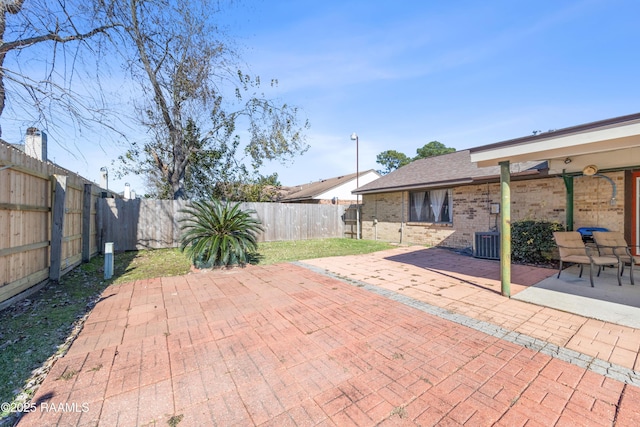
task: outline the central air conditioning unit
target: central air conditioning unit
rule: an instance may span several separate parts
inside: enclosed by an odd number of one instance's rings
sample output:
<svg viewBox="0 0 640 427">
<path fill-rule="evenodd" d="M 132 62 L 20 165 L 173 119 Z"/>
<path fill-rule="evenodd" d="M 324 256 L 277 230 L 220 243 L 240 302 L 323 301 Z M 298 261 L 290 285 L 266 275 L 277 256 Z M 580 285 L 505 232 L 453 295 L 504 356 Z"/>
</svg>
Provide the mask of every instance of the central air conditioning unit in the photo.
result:
<svg viewBox="0 0 640 427">
<path fill-rule="evenodd" d="M 497 260 L 500 259 L 500 232 L 476 232 L 474 242 L 474 257 L 478 258 L 493 259 Z"/>
</svg>

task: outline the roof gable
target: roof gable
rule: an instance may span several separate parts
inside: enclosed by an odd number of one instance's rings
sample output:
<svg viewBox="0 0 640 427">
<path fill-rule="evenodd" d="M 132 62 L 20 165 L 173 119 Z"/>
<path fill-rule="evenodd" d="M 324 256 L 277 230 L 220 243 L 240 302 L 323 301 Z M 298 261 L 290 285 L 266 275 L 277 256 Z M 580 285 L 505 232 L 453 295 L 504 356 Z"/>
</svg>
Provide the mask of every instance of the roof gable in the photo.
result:
<svg viewBox="0 0 640 427">
<path fill-rule="evenodd" d="M 350 182 L 353 182 L 353 187 L 355 190 L 356 174 L 355 173 L 345 175 L 326 179 L 294 187 L 294 188 L 299 187 L 299 190 L 291 193 L 282 199 L 282 201 L 295 201 L 312 199 L 335 188 Z M 359 172 L 359 178 L 361 179 L 365 175 L 372 173 L 379 175 L 377 172 L 372 169 L 365 171 Z"/>
</svg>

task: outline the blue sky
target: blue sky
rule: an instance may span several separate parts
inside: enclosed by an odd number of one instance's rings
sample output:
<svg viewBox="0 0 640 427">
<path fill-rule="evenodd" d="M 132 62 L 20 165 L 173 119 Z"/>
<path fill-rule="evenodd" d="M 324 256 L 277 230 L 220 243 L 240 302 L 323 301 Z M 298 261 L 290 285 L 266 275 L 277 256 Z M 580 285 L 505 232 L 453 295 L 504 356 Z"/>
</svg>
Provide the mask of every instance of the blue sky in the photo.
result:
<svg viewBox="0 0 640 427">
<path fill-rule="evenodd" d="M 245 22 L 238 18 L 237 32 L 248 47 L 245 56 L 253 71 L 264 76 L 277 76 L 280 82 L 278 97 L 301 106 L 312 124 L 309 133 L 310 151 L 290 166 L 270 165 L 269 172 L 276 171 L 284 184 L 301 183 L 355 171 L 355 146 L 348 136 L 355 131 L 360 138 L 360 169 L 378 168 L 376 154 L 391 148 L 413 156 L 417 148 L 434 139 L 459 150 L 527 135 L 533 131 L 555 129 L 640 111 L 640 24 L 640 1 L 512 1 L 294 1 L 262 2 L 249 11 Z"/>
<path fill-rule="evenodd" d="M 353 131 L 359 134 L 359 170 L 379 169 L 375 155 L 390 148 L 412 156 L 416 149 L 434 139 L 459 150 L 532 134 L 534 130 L 545 131 L 613 117 L 640 112 L 640 1 L 632 0 L 387 1 L 342 1 L 272 0 L 237 2 L 224 13 L 222 24 L 236 41 L 250 72 L 261 76 L 263 82 L 276 77 L 280 85 L 266 94 L 300 107 L 311 126 L 307 134 L 310 151 L 285 165 L 276 162 L 265 165 L 263 174 L 277 172 L 283 185 L 294 185 L 354 172 L 356 167 L 355 143 L 349 138 Z M 59 164 L 97 181 L 99 167 L 119 154 L 120 148 L 103 144 L 81 159 L 55 147 L 57 142 L 50 140 L 52 156 Z M 128 177 L 112 185 L 119 186 L 131 181 L 139 194 L 144 192 L 138 177 Z"/>
</svg>

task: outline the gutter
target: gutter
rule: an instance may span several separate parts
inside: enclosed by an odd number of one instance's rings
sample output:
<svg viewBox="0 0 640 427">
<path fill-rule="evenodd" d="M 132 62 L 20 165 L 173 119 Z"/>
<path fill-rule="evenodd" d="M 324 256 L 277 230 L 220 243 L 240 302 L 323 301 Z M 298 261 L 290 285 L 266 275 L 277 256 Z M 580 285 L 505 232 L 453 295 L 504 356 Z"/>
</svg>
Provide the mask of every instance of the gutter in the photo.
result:
<svg viewBox="0 0 640 427">
<path fill-rule="evenodd" d="M 358 191 L 353 191 L 352 193 L 361 195 L 392 192 L 422 189 L 431 189 L 461 185 L 465 185 L 488 182 L 492 181 L 499 182 L 500 175 L 488 175 L 490 176 L 467 177 L 467 178 L 442 181 L 427 183 L 421 183 L 409 185 L 401 185 L 389 187 L 383 187 Z M 546 176 L 549 174 L 542 174 L 541 170 L 536 169 L 519 172 L 513 172 L 510 177 L 517 178 L 535 176 Z M 546 171 L 549 169 L 543 169 Z"/>
<path fill-rule="evenodd" d="M 367 194 L 382 193 L 391 192 L 412 190 L 417 189 L 432 188 L 452 186 L 452 185 L 469 184 L 473 183 L 473 178 L 463 178 L 465 179 L 455 180 L 443 181 L 432 183 L 420 183 L 409 185 L 400 185 L 389 187 L 383 187 L 358 191 L 353 191 L 352 194 L 358 194 L 362 195 Z"/>
<path fill-rule="evenodd" d="M 534 141 L 543 141 L 543 140 L 557 137 L 584 133 L 588 131 L 613 128 L 625 125 L 634 124 L 640 120 L 640 113 L 636 113 L 630 115 L 622 116 L 559 129 L 555 130 L 503 141 L 472 148 L 469 149 L 470 153 L 474 153 L 502 148 L 515 146 Z"/>
</svg>

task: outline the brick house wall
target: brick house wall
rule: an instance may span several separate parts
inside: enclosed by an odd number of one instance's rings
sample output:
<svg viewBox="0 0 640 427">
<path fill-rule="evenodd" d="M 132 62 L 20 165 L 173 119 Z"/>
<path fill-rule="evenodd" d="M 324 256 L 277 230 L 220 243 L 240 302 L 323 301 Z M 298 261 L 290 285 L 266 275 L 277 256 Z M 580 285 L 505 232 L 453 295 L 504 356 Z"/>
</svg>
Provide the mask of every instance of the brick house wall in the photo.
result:
<svg viewBox="0 0 640 427">
<path fill-rule="evenodd" d="M 472 248 L 475 231 L 491 231 L 498 227 L 500 220 L 499 215 L 490 214 L 490 203 L 500 203 L 500 183 L 482 184 L 461 186 L 453 188 L 453 222 L 449 224 L 422 223 L 408 222 L 409 192 L 405 191 L 364 195 L 362 210 L 362 238 L 395 242 L 410 243 L 457 248 Z M 621 192 L 624 187 L 624 171 L 605 174 L 615 182 L 618 190 L 618 198 L 611 205 L 612 187 L 608 180 L 596 177 L 582 176 L 574 176 L 574 229 L 590 226 L 604 227 L 614 231 L 624 231 L 624 202 Z M 511 182 L 511 215 L 512 221 L 528 219 L 555 221 L 564 224 L 566 217 L 566 191 L 563 179 L 559 177 L 524 180 Z"/>
</svg>

